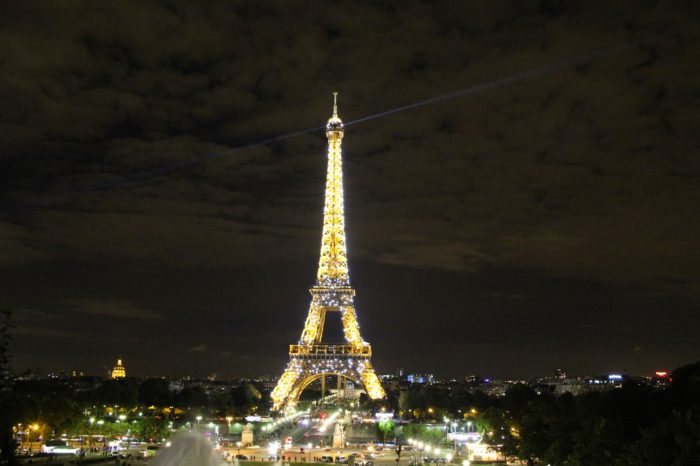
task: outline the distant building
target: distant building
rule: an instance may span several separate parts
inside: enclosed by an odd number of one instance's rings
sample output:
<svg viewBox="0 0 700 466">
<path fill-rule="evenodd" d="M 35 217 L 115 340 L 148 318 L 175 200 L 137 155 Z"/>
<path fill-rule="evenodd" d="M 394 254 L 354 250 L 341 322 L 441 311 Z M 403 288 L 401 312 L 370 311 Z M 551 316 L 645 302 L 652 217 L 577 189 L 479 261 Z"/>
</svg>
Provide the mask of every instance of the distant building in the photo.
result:
<svg viewBox="0 0 700 466">
<path fill-rule="evenodd" d="M 122 359 L 117 359 L 117 363 L 114 367 L 111 372 L 111 377 L 112 379 L 116 379 L 125 378 L 126 376 L 126 371 L 124 366 L 122 363 Z"/>
<path fill-rule="evenodd" d="M 479 376 L 475 375 L 471 374 L 473 375 L 469 375 L 465 376 L 464 381 L 469 387 L 477 387 L 481 384 L 483 383 L 483 379 Z"/>
<path fill-rule="evenodd" d="M 653 388 L 666 388 L 670 385 L 671 379 L 669 372 L 665 370 L 660 370 L 655 372 L 654 376 L 650 378 L 649 383 Z"/>
<path fill-rule="evenodd" d="M 624 381 L 629 380 L 629 376 L 625 375 L 617 374 L 610 374 L 606 375 L 586 378 L 588 385 L 589 390 L 597 391 L 610 389 L 611 388 L 621 388 Z"/>
<path fill-rule="evenodd" d="M 169 390 L 178 393 L 183 390 L 185 386 L 183 381 L 181 380 L 170 380 L 169 383 Z"/>
<path fill-rule="evenodd" d="M 434 378 L 433 374 L 408 374 L 406 377 L 407 382 L 414 384 L 431 384 L 434 382 Z"/>
<path fill-rule="evenodd" d="M 562 377 L 558 374 L 555 374 L 555 377 L 551 378 L 542 379 L 535 383 L 531 384 L 531 386 L 538 394 L 549 393 L 557 395 L 561 395 L 568 392 L 574 395 L 578 395 L 582 393 L 590 390 L 589 384 L 586 379 L 579 377 Z"/>
</svg>

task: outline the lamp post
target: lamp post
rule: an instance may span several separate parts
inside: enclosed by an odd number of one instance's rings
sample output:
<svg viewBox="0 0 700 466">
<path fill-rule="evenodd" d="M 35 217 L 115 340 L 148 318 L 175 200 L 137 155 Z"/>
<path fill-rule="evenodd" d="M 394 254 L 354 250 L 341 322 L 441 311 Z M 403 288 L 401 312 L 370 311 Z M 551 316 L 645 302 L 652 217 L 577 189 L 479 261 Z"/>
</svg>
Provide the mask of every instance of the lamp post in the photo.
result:
<svg viewBox="0 0 700 466">
<path fill-rule="evenodd" d="M 196 416 L 197 426 L 196 431 L 199 432 L 200 432 L 199 424 L 202 418 L 201 414 Z"/>
<path fill-rule="evenodd" d="M 233 419 L 233 417 L 232 416 L 228 416 L 225 418 L 228 424 L 228 433 L 230 436 L 231 432 L 231 422 Z"/>
</svg>

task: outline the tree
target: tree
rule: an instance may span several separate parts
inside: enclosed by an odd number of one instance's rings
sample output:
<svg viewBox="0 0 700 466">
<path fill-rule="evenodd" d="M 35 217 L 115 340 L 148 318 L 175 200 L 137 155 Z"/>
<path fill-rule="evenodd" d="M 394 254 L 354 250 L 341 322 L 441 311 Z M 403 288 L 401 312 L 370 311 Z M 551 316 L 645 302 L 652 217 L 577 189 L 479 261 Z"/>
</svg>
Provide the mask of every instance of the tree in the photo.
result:
<svg viewBox="0 0 700 466">
<path fill-rule="evenodd" d="M 101 386 L 94 392 L 95 401 L 102 404 L 126 406 L 132 407 L 137 405 L 139 396 L 139 391 L 135 380 L 128 378 L 127 379 L 105 380 Z"/>
<path fill-rule="evenodd" d="M 672 393 L 676 406 L 684 408 L 694 405 L 700 405 L 700 362 L 683 366 L 673 371 L 672 376 Z"/>
<path fill-rule="evenodd" d="M 186 387 L 181 391 L 179 393 L 176 400 L 181 407 L 204 407 L 209 405 L 209 399 L 204 389 L 200 386 L 194 385 Z"/>
<path fill-rule="evenodd" d="M 504 406 L 516 414 L 527 406 L 529 402 L 535 399 L 537 395 L 532 388 L 527 385 L 520 383 L 518 383 L 509 388 L 505 393 Z"/>
<path fill-rule="evenodd" d="M 160 378 L 150 378 L 141 382 L 138 387 L 138 402 L 145 405 L 163 406 L 170 405 L 172 401 L 172 394 L 169 388 L 169 383 L 167 380 Z"/>
<path fill-rule="evenodd" d="M 11 340 L 11 312 L 6 307 L 0 307 L 0 419 L 0 463 L 10 465 L 18 464 L 15 453 L 16 445 L 12 429 L 14 420 L 11 397 L 12 393 L 9 389 L 9 362 L 10 358 L 9 351 L 9 347 Z"/>
<path fill-rule="evenodd" d="M 522 408 L 522 413 L 519 417 L 519 431 L 520 439 L 518 451 L 518 456 L 527 461 L 528 465 L 534 464 L 537 459 L 543 458 L 549 444 L 548 432 L 547 431 L 548 425 L 547 418 L 550 413 L 551 407 L 547 403 L 537 400 L 526 404 L 528 405 Z"/>
<path fill-rule="evenodd" d="M 141 440 L 158 442 L 167 435 L 168 430 L 166 421 L 161 418 L 149 417 L 143 417 L 137 424 L 136 428 L 137 434 Z"/>
<path fill-rule="evenodd" d="M 428 426 L 419 424 L 406 424 L 401 427 L 401 433 L 404 438 L 410 438 L 419 439 L 428 443 L 433 443 L 438 444 L 444 441 L 445 437 L 444 429 L 435 426 L 429 425 Z"/>
<path fill-rule="evenodd" d="M 630 465 L 645 465 L 660 464 L 676 466 L 695 464 L 700 456 L 700 421 L 697 414 L 689 411 L 685 413 L 674 412 L 670 418 L 649 429 L 644 430 L 640 439 L 631 446 L 628 461 Z"/>
<path fill-rule="evenodd" d="M 395 421 L 388 419 L 382 419 L 377 425 L 379 430 L 383 435 L 383 444 L 386 444 L 386 440 L 387 434 L 393 434 L 395 426 Z"/>
<path fill-rule="evenodd" d="M 248 383 L 244 383 L 232 389 L 230 394 L 231 400 L 237 411 L 243 414 L 247 414 L 252 411 L 255 411 L 254 407 L 256 407 L 262 397 L 260 391 L 254 386 Z"/>
</svg>

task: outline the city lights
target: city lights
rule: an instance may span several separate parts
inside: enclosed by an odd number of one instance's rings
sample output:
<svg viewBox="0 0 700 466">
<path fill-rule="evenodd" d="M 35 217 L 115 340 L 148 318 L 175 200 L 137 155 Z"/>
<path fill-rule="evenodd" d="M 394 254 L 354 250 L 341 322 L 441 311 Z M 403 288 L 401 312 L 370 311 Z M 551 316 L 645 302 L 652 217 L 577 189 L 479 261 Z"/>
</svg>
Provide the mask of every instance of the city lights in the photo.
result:
<svg viewBox="0 0 700 466">
<path fill-rule="evenodd" d="M 107 2 L 8 2 L 0 11 L 2 214 L 0 225 L 0 456 L 3 465 L 32 466 L 493 466 L 700 465 L 700 358 L 697 354 L 700 292 L 700 85 L 700 1 L 662 2 L 510 2 L 418 2 Z"/>
</svg>

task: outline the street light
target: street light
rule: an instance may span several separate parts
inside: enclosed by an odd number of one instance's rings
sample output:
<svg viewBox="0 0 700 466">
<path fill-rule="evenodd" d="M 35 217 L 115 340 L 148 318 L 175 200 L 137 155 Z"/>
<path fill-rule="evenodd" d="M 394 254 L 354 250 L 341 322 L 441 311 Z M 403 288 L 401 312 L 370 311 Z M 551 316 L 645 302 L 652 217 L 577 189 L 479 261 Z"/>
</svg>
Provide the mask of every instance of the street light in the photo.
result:
<svg viewBox="0 0 700 466">
<path fill-rule="evenodd" d="M 231 422 L 233 419 L 233 417 L 232 416 L 228 416 L 225 418 L 228 424 L 228 433 L 230 436 L 231 432 Z"/>
<path fill-rule="evenodd" d="M 39 427 L 38 423 L 33 423 L 35 424 L 30 425 L 28 430 L 27 428 L 27 434 L 29 442 L 29 451 L 31 455 L 32 449 L 32 444 L 31 431 L 35 431 L 34 432 L 38 431 Z"/>
</svg>

